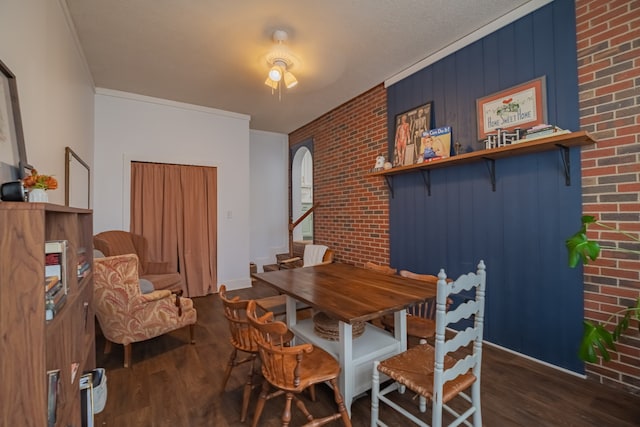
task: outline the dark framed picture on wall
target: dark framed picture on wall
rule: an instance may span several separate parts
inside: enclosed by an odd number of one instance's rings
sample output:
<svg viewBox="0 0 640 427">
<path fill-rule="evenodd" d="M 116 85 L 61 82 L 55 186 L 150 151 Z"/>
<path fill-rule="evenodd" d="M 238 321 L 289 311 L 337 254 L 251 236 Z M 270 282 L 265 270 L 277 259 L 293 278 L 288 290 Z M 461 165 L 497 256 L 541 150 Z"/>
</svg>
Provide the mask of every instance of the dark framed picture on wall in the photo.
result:
<svg viewBox="0 0 640 427">
<path fill-rule="evenodd" d="M 420 152 L 421 140 L 424 132 L 430 130 L 432 121 L 432 101 L 411 110 L 396 115 L 393 151 L 393 166 L 403 166 L 417 163 L 422 160 L 423 153 Z"/>
<path fill-rule="evenodd" d="M 535 79 L 492 94 L 476 100 L 477 114 L 478 140 L 486 139 L 488 134 L 495 133 L 498 129 L 509 131 L 519 128 L 524 129 L 547 122 L 546 89 L 546 78 L 543 76 Z"/>
<path fill-rule="evenodd" d="M 4 63 L 0 62 L 0 183 L 12 180 L 21 179 L 23 176 L 22 165 L 27 165 L 26 154 L 18 97 L 16 80 L 15 76 Z"/>
</svg>

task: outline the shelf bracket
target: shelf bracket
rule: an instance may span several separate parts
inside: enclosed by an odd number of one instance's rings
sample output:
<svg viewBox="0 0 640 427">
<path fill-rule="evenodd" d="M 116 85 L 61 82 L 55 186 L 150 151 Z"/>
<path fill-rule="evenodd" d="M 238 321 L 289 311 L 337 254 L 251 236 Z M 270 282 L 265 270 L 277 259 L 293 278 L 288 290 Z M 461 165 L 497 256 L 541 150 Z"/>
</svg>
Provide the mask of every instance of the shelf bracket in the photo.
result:
<svg viewBox="0 0 640 427">
<path fill-rule="evenodd" d="M 484 160 L 487 167 L 489 171 L 492 189 L 493 192 L 497 191 L 496 190 L 496 185 L 495 164 L 495 159 L 494 159 L 483 157 Z"/>
<path fill-rule="evenodd" d="M 388 175 L 384 175 L 384 178 L 389 191 L 392 199 L 393 197 L 394 199 L 393 180 L 392 176 Z"/>
<path fill-rule="evenodd" d="M 431 186 L 430 173 L 430 169 L 426 169 L 428 170 L 420 170 L 425 185 L 427 189 L 428 196 L 431 196 Z"/>
<path fill-rule="evenodd" d="M 561 156 L 563 161 L 565 178 L 565 186 L 571 186 L 570 169 L 570 154 L 569 147 L 559 144 L 555 144 L 560 150 Z"/>
</svg>

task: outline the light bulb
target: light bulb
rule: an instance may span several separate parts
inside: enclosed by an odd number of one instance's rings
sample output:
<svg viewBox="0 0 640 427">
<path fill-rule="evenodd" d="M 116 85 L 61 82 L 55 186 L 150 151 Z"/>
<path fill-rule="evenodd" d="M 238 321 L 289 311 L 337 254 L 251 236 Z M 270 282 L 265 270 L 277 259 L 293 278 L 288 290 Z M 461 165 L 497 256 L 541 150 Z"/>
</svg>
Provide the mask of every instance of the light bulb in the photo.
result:
<svg viewBox="0 0 640 427">
<path fill-rule="evenodd" d="M 270 79 L 274 81 L 275 82 L 279 82 L 282 78 L 282 70 L 280 66 L 276 65 L 274 65 L 270 70 L 268 75 Z"/>
</svg>

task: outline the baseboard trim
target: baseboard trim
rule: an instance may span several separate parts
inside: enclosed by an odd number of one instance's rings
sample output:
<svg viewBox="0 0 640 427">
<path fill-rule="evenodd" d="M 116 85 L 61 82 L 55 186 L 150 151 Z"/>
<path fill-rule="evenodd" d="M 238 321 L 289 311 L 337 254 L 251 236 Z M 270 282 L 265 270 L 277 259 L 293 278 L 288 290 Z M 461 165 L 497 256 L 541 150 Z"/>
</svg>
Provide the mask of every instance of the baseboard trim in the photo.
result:
<svg viewBox="0 0 640 427">
<path fill-rule="evenodd" d="M 500 349 L 504 351 L 518 356 L 540 364 L 571 375 L 582 379 L 586 379 L 588 377 L 584 374 L 581 374 L 538 359 L 532 357 L 527 355 L 488 341 L 483 340 L 483 344 L 489 345 L 489 346 Z"/>
</svg>

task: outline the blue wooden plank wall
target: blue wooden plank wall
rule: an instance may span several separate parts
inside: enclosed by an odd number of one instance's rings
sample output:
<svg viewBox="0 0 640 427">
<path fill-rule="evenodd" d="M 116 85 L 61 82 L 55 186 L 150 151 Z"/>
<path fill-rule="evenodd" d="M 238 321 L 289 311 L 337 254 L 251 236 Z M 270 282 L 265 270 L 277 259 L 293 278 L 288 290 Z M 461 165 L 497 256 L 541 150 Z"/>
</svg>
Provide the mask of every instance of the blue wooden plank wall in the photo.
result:
<svg viewBox="0 0 640 427">
<path fill-rule="evenodd" d="M 479 260 L 484 258 L 488 273 L 485 339 L 489 341 L 572 371 L 584 373 L 583 365 L 576 356 L 582 329 L 583 307 L 582 270 L 567 268 L 564 240 L 579 227 L 581 211 L 580 149 L 575 147 L 570 154 L 572 186 L 566 186 L 561 155 L 558 150 L 496 161 L 496 191 L 492 192 L 487 165 L 483 162 L 433 170 L 431 174 L 431 197 L 427 193 L 421 172 L 398 175 L 393 178 L 394 197 L 390 199 L 390 245 L 391 263 L 394 267 L 422 273 L 436 273 L 443 266 L 451 277 L 474 270 Z M 484 146 L 477 142 L 475 99 L 540 76 L 546 75 L 548 122 L 574 131 L 579 129 L 575 19 L 574 1 L 557 0 L 388 88 L 389 146 L 393 148 L 395 115 L 433 100 L 434 126 L 453 126 L 454 140 L 463 144 L 463 151 L 476 151 Z"/>
</svg>

